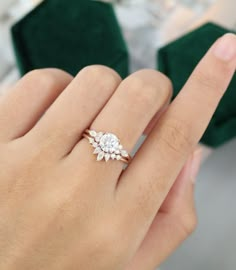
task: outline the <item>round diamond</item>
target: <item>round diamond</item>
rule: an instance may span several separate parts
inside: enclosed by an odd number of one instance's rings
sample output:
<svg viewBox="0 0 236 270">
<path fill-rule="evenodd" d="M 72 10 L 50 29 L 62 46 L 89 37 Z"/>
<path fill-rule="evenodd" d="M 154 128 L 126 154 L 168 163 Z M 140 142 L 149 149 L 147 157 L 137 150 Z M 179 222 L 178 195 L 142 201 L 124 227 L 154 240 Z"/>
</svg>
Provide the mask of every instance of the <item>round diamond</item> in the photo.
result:
<svg viewBox="0 0 236 270">
<path fill-rule="evenodd" d="M 103 135 L 100 140 L 99 145 L 101 146 L 102 150 L 106 152 L 113 153 L 115 148 L 116 150 L 119 145 L 119 140 L 114 134 L 110 133 L 107 133 Z"/>
<path fill-rule="evenodd" d="M 116 159 L 116 155 L 114 153 L 112 154 L 111 155 L 112 160 Z"/>
<path fill-rule="evenodd" d="M 121 160 L 121 156 L 119 155 L 117 155 L 116 158 L 117 160 Z"/>
</svg>

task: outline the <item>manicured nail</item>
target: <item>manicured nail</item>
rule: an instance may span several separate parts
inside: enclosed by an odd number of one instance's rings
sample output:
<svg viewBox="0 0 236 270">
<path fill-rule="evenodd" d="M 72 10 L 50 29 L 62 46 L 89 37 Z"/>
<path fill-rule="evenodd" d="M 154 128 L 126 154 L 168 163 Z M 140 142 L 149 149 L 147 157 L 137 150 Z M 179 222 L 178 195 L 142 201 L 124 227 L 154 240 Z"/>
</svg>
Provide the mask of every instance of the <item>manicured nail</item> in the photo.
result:
<svg viewBox="0 0 236 270">
<path fill-rule="evenodd" d="M 221 60 L 228 62 L 232 60 L 232 59 L 236 57 L 236 35 L 229 33 L 227 34 L 226 34 L 217 41 L 215 46 L 214 51 L 215 56 Z"/>
<path fill-rule="evenodd" d="M 200 168 L 202 156 L 202 151 L 200 147 L 193 153 L 192 158 L 190 172 L 190 176 L 191 180 L 195 183 L 196 179 L 197 176 Z"/>
</svg>

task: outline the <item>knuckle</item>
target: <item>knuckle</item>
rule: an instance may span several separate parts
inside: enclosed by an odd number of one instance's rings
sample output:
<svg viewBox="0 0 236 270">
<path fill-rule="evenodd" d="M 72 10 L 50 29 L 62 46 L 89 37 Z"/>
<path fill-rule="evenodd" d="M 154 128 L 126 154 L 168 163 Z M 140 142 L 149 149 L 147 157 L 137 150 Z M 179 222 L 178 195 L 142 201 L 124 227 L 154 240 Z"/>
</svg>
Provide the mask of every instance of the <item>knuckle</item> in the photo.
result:
<svg viewBox="0 0 236 270">
<path fill-rule="evenodd" d="M 79 73 L 79 75 L 83 77 L 86 82 L 94 84 L 99 85 L 103 84 L 111 86 L 115 86 L 121 82 L 121 78 L 117 72 L 110 68 L 105 66 L 99 65 L 91 65 L 83 68 Z"/>
<path fill-rule="evenodd" d="M 187 147 L 188 148 L 192 148 L 194 144 L 191 140 L 190 128 L 188 127 L 186 123 L 185 123 L 180 120 L 175 119 L 171 118 L 173 119 L 167 121 L 163 129 L 160 133 L 160 138 L 165 147 L 166 147 L 176 154 L 183 154 Z"/>
<path fill-rule="evenodd" d="M 158 72 L 159 78 L 159 86 L 160 90 L 167 92 L 168 96 L 170 96 L 170 98 L 173 94 L 173 85 L 171 81 L 167 76 L 162 73 Z"/>
<path fill-rule="evenodd" d="M 58 78 L 65 77 L 71 77 L 70 75 L 62 70 L 58 69 L 37 69 L 31 71 L 25 75 L 24 79 L 34 86 L 35 86 L 36 83 L 42 89 L 48 88 L 46 89 L 53 87 L 53 86 L 58 84 Z"/>
<path fill-rule="evenodd" d="M 147 84 L 139 78 L 135 78 L 133 81 L 132 87 L 129 88 L 130 96 L 130 100 L 134 100 L 136 104 L 142 105 L 146 107 L 152 106 L 155 103 L 157 94 L 157 89 L 150 84 Z"/>
<path fill-rule="evenodd" d="M 126 81 L 126 90 L 128 90 L 132 96 L 132 98 L 135 98 L 139 103 L 143 103 L 149 105 L 153 105 L 157 100 L 161 100 L 162 103 L 167 100 L 167 98 L 171 96 L 172 92 L 172 86 L 170 80 L 164 75 L 157 71 L 153 70 L 142 70 L 135 73 L 129 77 Z"/>
</svg>

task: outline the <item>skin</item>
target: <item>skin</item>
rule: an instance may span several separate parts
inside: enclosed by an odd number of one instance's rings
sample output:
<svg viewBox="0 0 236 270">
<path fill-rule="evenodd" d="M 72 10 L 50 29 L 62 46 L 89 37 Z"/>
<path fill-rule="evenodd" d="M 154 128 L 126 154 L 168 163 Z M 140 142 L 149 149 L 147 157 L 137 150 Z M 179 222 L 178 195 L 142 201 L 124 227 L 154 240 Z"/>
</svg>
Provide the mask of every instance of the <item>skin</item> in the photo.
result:
<svg viewBox="0 0 236 270">
<path fill-rule="evenodd" d="M 168 106 L 172 91 L 171 83 L 165 76 L 154 70 L 140 70 L 123 81 L 113 70 L 102 66 L 89 66 L 84 69 L 74 78 L 62 71 L 53 69 L 38 70 L 31 72 L 21 79 L 7 94 L 0 98 L 0 265 L 0 269 L 13 270 L 69 269 L 104 270 L 152 270 L 166 259 L 186 237 L 190 235 L 196 226 L 196 218 L 193 195 L 194 191 L 194 182 L 200 162 L 200 151 L 195 149 L 230 81 L 234 73 L 236 65 L 236 57 L 220 58 L 217 48 L 222 39 L 216 42 L 199 64 L 176 99 Z M 123 163 L 117 161 L 97 162 L 88 141 L 82 138 L 83 131 L 88 127 L 100 131 L 114 132 L 129 152 L 145 129 L 148 137 L 128 167 L 123 171 Z M 226 35 L 224 39 L 236 49 L 236 36 Z"/>
</svg>

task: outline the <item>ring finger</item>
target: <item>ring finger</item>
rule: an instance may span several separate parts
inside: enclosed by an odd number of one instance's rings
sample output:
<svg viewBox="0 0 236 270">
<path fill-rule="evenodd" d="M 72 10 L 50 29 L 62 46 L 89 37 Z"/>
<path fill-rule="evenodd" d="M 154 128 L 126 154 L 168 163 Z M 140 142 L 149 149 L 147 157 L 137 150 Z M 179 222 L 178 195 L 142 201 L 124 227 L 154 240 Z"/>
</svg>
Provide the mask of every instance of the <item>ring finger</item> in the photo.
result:
<svg viewBox="0 0 236 270">
<path fill-rule="evenodd" d="M 132 150 L 140 136 L 153 118 L 164 106 L 168 101 L 172 93 L 172 89 L 170 81 L 165 76 L 158 72 L 153 70 L 143 70 L 135 73 L 122 82 L 107 104 L 95 119 L 90 128 L 95 131 L 110 132 L 116 135 L 120 139 L 121 143 L 128 152 Z M 80 157 L 87 163 L 91 163 L 95 171 L 105 179 L 113 177 L 113 175 L 116 180 L 123 167 L 122 162 L 113 161 L 105 162 L 96 162 L 96 158 L 91 147 L 86 138 L 78 144 L 72 152 L 69 159 L 72 161 L 72 164 L 77 163 Z"/>
</svg>

